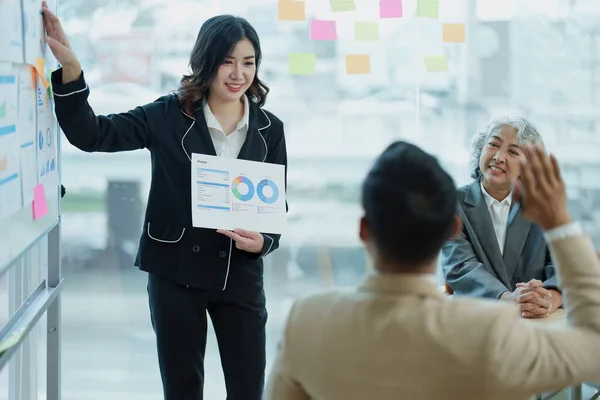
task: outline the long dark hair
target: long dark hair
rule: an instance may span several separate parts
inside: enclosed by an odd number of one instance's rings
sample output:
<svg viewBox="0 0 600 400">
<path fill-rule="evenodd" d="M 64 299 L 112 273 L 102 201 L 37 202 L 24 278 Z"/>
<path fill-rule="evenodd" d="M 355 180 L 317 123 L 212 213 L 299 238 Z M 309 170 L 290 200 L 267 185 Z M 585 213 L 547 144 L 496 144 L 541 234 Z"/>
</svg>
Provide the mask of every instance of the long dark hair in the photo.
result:
<svg viewBox="0 0 600 400">
<path fill-rule="evenodd" d="M 260 106 L 264 106 L 269 89 L 258 77 L 258 70 L 262 56 L 258 34 L 248 21 L 242 18 L 229 15 L 219 15 L 206 20 L 202 25 L 198 34 L 196 42 L 192 51 L 189 66 L 191 70 L 191 75 L 184 75 L 178 90 L 179 102 L 185 112 L 191 114 L 200 106 L 200 102 L 207 96 L 209 87 L 219 68 L 227 56 L 229 56 L 239 41 L 247 38 L 253 45 L 255 52 L 256 73 L 253 82 L 247 91 L 248 97 Z"/>
</svg>

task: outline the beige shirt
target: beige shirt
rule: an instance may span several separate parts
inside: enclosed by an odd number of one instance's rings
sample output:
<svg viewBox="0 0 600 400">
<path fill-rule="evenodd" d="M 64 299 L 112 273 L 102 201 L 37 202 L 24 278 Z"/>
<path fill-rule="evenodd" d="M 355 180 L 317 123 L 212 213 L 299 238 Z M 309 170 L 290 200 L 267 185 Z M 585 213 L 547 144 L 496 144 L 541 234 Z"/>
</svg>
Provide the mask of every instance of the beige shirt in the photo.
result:
<svg viewBox="0 0 600 400">
<path fill-rule="evenodd" d="M 225 134 L 224 130 L 219 122 L 212 112 L 207 102 L 205 102 L 203 110 L 207 125 L 217 156 L 229 158 L 237 158 L 246 139 L 249 126 L 249 101 L 246 95 L 242 97 L 244 104 L 244 114 L 242 118 L 238 123 L 234 131 L 228 135 Z"/>
<path fill-rule="evenodd" d="M 515 304 L 481 299 L 445 297 L 430 280 L 403 274 L 371 275 L 357 291 L 317 294 L 297 301 L 290 312 L 276 360 L 268 379 L 265 400 L 395 400 L 399 399 L 432 400 L 524 400 L 535 394 L 557 390 L 585 381 L 600 382 L 600 262 L 596 256 L 591 240 L 581 234 L 581 228 L 571 229 L 565 226 L 560 236 L 549 243 L 567 304 L 568 326 L 560 328 L 521 318 Z"/>
</svg>

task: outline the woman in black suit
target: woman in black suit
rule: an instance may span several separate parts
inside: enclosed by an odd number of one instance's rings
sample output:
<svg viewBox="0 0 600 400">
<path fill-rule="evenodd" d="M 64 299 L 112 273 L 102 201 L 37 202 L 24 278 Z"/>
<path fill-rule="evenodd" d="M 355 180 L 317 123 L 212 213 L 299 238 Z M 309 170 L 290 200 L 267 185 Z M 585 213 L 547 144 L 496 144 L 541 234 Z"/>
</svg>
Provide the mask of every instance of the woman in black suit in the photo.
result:
<svg viewBox="0 0 600 400">
<path fill-rule="evenodd" d="M 229 400 L 260 400 L 263 391 L 265 362 L 265 327 L 267 316 L 263 286 L 263 257 L 279 247 L 279 235 L 241 230 L 219 231 L 192 227 L 191 202 L 191 154 L 197 153 L 287 165 L 286 147 L 282 122 L 272 114 L 262 109 L 269 89 L 259 80 L 257 73 L 261 58 L 259 39 L 253 28 L 245 19 L 224 15 L 211 18 L 202 25 L 190 59 L 191 73 L 183 77 L 179 91 L 125 113 L 97 116 L 87 102 L 89 91 L 79 61 L 71 48 L 58 20 L 43 3 L 48 45 L 63 68 L 52 73 L 56 117 L 68 140 L 79 149 L 89 152 L 113 152 L 147 148 L 152 156 L 152 180 L 136 264 L 142 270 L 148 272 L 148 290 L 152 324 L 156 333 L 158 354 L 165 399 L 203 399 L 204 363 L 208 312 L 216 332 Z"/>
</svg>

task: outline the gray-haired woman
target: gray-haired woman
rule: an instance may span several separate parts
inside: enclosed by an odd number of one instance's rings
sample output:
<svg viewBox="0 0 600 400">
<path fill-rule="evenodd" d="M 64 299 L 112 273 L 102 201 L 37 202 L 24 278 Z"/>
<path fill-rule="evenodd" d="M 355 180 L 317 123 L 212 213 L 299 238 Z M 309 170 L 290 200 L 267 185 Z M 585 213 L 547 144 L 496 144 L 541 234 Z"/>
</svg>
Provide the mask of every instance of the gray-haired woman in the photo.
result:
<svg viewBox="0 0 600 400">
<path fill-rule="evenodd" d="M 519 303 L 522 316 L 528 318 L 539 318 L 547 316 L 563 303 L 556 281 L 555 272 L 541 229 L 517 215 L 509 225 L 508 216 L 514 204 L 511 196 L 513 184 L 520 176 L 519 160 L 524 157 L 521 144 L 534 144 L 544 146 L 542 138 L 535 127 L 523 117 L 494 117 L 484 132 L 479 133 L 474 137 L 471 158 L 473 183 L 458 189 L 459 205 L 458 210 L 464 225 L 461 234 L 446 243 L 442 249 L 443 258 L 442 265 L 446 282 L 456 296 L 473 296 L 507 300 Z"/>
</svg>

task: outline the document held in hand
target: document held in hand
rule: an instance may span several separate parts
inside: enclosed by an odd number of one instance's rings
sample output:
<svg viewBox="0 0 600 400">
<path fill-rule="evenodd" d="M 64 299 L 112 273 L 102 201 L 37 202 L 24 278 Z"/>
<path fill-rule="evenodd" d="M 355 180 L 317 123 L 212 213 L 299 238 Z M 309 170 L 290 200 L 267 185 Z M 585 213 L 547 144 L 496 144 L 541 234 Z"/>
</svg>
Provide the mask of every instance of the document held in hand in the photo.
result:
<svg viewBox="0 0 600 400">
<path fill-rule="evenodd" d="M 192 223 L 194 227 L 232 230 L 238 228 L 260 232 L 281 234 L 286 228 L 285 168 L 281 165 L 192 153 L 191 185 L 192 207 Z"/>
</svg>

